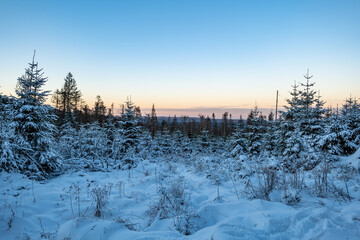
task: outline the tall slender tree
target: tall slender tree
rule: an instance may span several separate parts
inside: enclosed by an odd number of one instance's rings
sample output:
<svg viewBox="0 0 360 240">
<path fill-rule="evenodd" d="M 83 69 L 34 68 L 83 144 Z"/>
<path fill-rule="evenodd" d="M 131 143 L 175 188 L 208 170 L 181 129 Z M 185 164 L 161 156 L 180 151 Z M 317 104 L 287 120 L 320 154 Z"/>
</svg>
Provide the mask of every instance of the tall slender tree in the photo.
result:
<svg viewBox="0 0 360 240">
<path fill-rule="evenodd" d="M 106 107 L 104 104 L 104 103 L 100 96 L 98 95 L 96 98 L 96 100 L 94 106 L 94 116 L 95 120 L 99 122 L 101 125 L 103 122 L 105 117 Z"/>
<path fill-rule="evenodd" d="M 151 135 L 153 139 L 156 135 L 157 127 L 157 120 L 156 111 L 153 103 L 151 114 L 150 122 L 151 134 Z"/>
<path fill-rule="evenodd" d="M 65 122 L 72 122 L 74 121 L 74 117 L 73 113 L 78 110 L 81 102 L 82 92 L 78 89 L 76 81 L 73 76 L 71 72 L 69 72 L 66 76 L 64 80 L 65 81 L 63 87 L 59 90 L 57 89 L 54 93 L 52 97 L 52 101 L 56 108 L 61 112 L 60 117 L 60 121 L 62 125 Z"/>
</svg>

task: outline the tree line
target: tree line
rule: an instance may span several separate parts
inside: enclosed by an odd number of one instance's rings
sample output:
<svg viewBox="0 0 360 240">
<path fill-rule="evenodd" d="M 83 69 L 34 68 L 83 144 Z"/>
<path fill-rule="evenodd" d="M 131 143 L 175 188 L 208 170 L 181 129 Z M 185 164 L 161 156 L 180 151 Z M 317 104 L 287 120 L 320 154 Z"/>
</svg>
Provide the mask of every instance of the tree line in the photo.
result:
<svg viewBox="0 0 360 240">
<path fill-rule="evenodd" d="M 311 169 L 319 163 L 324 156 L 331 158 L 340 155 L 352 154 L 360 145 L 360 106 L 356 98 L 348 98 L 340 109 L 325 108 L 320 94 L 312 89 L 315 83 L 311 82 L 312 76 L 307 72 L 304 76 L 306 82 L 292 85 L 291 98 L 287 99 L 287 104 L 275 122 L 273 112 L 266 116 L 262 114 L 256 105 L 244 121 L 241 116 L 236 120 L 227 112 L 223 114 L 221 119 L 216 119 L 215 113 L 210 116 L 199 115 L 198 119 L 185 116 L 158 119 L 154 104 L 150 114 L 142 115 L 140 107 L 135 105 L 129 97 L 120 108 L 120 113 L 115 113 L 114 104 L 107 108 L 99 95 L 92 108 L 82 100 L 82 93 L 78 88 L 74 77 L 70 72 L 66 75 L 63 86 L 59 89 L 55 90 L 51 97 L 52 106 L 45 103 L 51 92 L 42 89 L 48 80 L 33 58 L 24 74 L 17 79 L 16 92 L 17 97 L 0 95 L 0 116 L 1 120 L 0 149 L 0 168 L 6 171 L 17 171 L 38 179 L 51 176 L 67 168 L 78 167 L 93 169 L 120 168 L 130 168 L 137 164 L 138 159 L 151 158 L 172 154 L 176 155 L 197 154 L 221 154 L 235 158 L 244 155 L 254 159 L 274 155 L 278 160 L 277 166 L 292 172 L 302 169 Z"/>
</svg>

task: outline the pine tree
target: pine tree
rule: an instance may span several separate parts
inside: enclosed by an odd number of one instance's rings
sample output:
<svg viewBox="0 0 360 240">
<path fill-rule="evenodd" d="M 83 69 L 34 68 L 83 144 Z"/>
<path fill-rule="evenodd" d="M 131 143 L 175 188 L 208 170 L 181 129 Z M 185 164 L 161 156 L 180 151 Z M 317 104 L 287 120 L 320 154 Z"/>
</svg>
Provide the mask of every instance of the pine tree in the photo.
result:
<svg viewBox="0 0 360 240">
<path fill-rule="evenodd" d="M 233 133 L 234 129 L 234 122 L 232 118 L 232 114 L 229 114 L 229 122 L 228 135 L 231 135 Z"/>
<path fill-rule="evenodd" d="M 65 78 L 64 81 L 65 81 L 63 87 L 59 90 L 57 89 L 54 93 L 52 97 L 52 101 L 55 106 L 60 112 L 60 117 L 59 119 L 61 124 L 68 122 L 74 123 L 74 112 L 77 111 L 81 102 L 81 97 L 82 95 L 80 90 L 78 90 L 76 81 L 73 76 L 71 72 L 69 72 Z"/>
<path fill-rule="evenodd" d="M 94 115 L 95 121 L 97 121 L 102 125 L 103 121 L 104 123 L 106 108 L 103 101 L 99 95 L 97 96 L 96 97 L 96 101 L 94 105 Z"/>
<path fill-rule="evenodd" d="M 229 132 L 228 116 L 229 115 L 228 112 L 225 112 L 223 115 L 221 125 L 221 135 L 224 137 L 228 136 Z"/>
<path fill-rule="evenodd" d="M 33 173 L 45 176 L 53 172 L 58 170 L 59 162 L 56 153 L 53 148 L 54 144 L 54 138 L 53 136 L 56 130 L 54 123 L 56 117 L 53 113 L 53 108 L 45 104 L 46 99 L 50 92 L 42 90 L 42 88 L 48 80 L 43 75 L 42 69 L 38 69 L 38 63 L 35 63 L 34 58 L 29 64 L 29 68 L 25 69 L 25 74 L 21 77 L 19 77 L 16 89 L 16 93 L 19 97 L 15 103 L 15 114 L 14 119 L 15 129 L 15 133 L 19 140 L 19 144 L 21 145 L 21 153 L 24 162 L 23 169 L 28 171 L 27 174 L 29 175 Z"/>
<path fill-rule="evenodd" d="M 213 113 L 212 116 L 212 135 L 214 136 L 218 136 L 218 125 L 217 121 L 215 117 L 215 113 Z"/>
<path fill-rule="evenodd" d="M 150 123 L 151 133 L 151 137 L 154 138 L 156 134 L 157 128 L 157 120 L 156 111 L 153 103 L 151 114 Z"/>
</svg>

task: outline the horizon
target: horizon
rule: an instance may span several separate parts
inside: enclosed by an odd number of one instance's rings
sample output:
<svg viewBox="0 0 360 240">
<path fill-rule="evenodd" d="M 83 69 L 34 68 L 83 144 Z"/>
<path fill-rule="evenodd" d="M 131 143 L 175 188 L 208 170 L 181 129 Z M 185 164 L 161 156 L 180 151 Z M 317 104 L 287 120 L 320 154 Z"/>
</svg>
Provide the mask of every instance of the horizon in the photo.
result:
<svg viewBox="0 0 360 240">
<path fill-rule="evenodd" d="M 348 96 L 359 97 L 360 83 L 360 7 L 360 1 L 240 1 L 227 1 L 220 3 L 213 1 L 133 1 L 107 1 L 105 5 L 100 1 L 75 2 L 71 1 L 53 2 L 39 0 L 31 1 L 0 1 L 0 52 L 0 63 L 4 70 L 0 72 L 0 92 L 13 96 L 16 79 L 22 75 L 36 48 L 36 60 L 49 78 L 44 89 L 53 91 L 61 88 L 66 74 L 72 72 L 86 103 L 91 107 L 99 94 L 108 108 L 113 102 L 117 108 L 131 94 L 134 103 L 146 111 L 154 104 L 158 115 L 186 115 L 190 116 L 209 115 L 214 111 L 218 118 L 225 110 L 235 117 L 244 116 L 256 105 L 266 113 L 275 108 L 276 91 L 279 90 L 279 109 L 285 105 L 294 80 L 304 82 L 303 75 L 309 67 L 315 83 L 315 91 L 319 90 L 327 107 L 341 106 Z"/>
</svg>

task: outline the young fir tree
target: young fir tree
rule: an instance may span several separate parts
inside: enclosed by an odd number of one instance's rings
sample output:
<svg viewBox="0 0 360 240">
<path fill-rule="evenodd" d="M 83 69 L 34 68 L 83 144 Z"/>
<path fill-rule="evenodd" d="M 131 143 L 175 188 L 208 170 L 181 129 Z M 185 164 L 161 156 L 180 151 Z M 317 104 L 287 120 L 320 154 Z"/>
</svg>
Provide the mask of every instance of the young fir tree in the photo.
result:
<svg viewBox="0 0 360 240">
<path fill-rule="evenodd" d="M 321 99 L 320 95 L 312 89 L 315 83 L 310 83 L 311 75 L 310 77 L 309 70 L 304 76 L 306 82 L 300 85 L 304 88 L 299 90 L 299 86 L 295 84 L 291 93 L 291 98 L 286 100 L 289 105 L 285 106 L 286 111 L 281 112 L 281 120 L 278 125 L 275 134 L 277 141 L 276 145 L 279 153 L 282 157 L 282 164 L 284 168 L 292 172 L 293 172 L 300 168 L 311 169 L 315 167 L 319 161 L 317 153 L 316 155 L 318 138 L 322 133 L 324 126 L 324 122 L 323 120 L 325 112 L 323 107 L 324 103 Z"/>
<path fill-rule="evenodd" d="M 324 130 L 325 134 L 321 137 L 319 141 L 319 145 L 321 149 L 335 155 L 348 155 L 354 153 L 359 146 L 360 140 L 360 105 L 351 97 L 346 100 L 341 110 L 341 114 L 335 114 L 328 119 L 328 123 Z"/>
<path fill-rule="evenodd" d="M 123 139 L 122 146 L 122 155 L 126 157 L 124 164 L 128 164 L 133 165 L 134 161 L 131 155 L 139 150 L 137 149 L 139 142 L 139 135 L 140 131 L 139 120 L 139 112 L 129 97 L 125 103 L 123 112 L 121 118 L 121 130 Z"/>
<path fill-rule="evenodd" d="M 313 76 L 309 74 L 309 69 L 304 76 L 306 83 L 301 83 L 301 86 L 305 88 L 300 92 L 300 99 L 299 114 L 296 119 L 299 123 L 300 131 L 303 136 L 308 136 L 308 139 L 314 139 L 315 136 L 321 135 L 321 131 L 323 128 L 321 124 L 325 114 L 324 101 L 322 101 L 319 93 L 312 89 L 316 82 L 309 83 Z"/>
<path fill-rule="evenodd" d="M 360 106 L 359 102 L 355 99 L 351 97 L 345 101 L 345 103 L 342 108 L 341 113 L 342 116 L 344 120 L 344 123 L 347 128 L 349 132 L 347 138 L 351 141 L 356 145 L 359 146 L 360 144 Z"/>
<path fill-rule="evenodd" d="M 231 155 L 234 157 L 240 155 L 241 155 L 247 152 L 247 140 L 245 134 L 245 123 L 240 114 L 240 118 L 232 135 L 231 146 Z"/>
<path fill-rule="evenodd" d="M 263 135 L 265 131 L 265 118 L 259 110 L 257 106 L 256 106 L 251 110 L 247 119 L 246 130 L 247 147 L 247 151 L 252 155 L 259 155 L 262 150 L 262 145 Z"/>
<path fill-rule="evenodd" d="M 15 104 L 15 113 L 14 117 L 15 133 L 22 148 L 20 153 L 22 157 L 23 163 L 22 169 L 26 170 L 28 175 L 35 173 L 44 176 L 46 176 L 53 172 L 58 170 L 60 162 L 58 160 L 57 154 L 54 150 L 54 138 L 53 136 L 56 130 L 54 123 L 56 117 L 53 113 L 53 108 L 45 104 L 46 98 L 49 94 L 49 91 L 41 90 L 47 81 L 47 78 L 43 76 L 42 69 L 38 69 L 38 63 L 35 63 L 34 58 L 31 63 L 30 63 L 23 76 L 18 78 L 18 81 L 16 91 L 18 98 Z"/>
<path fill-rule="evenodd" d="M 58 152 L 59 152 L 62 159 L 72 159 L 78 157 L 78 152 L 79 148 L 77 139 L 78 137 L 78 129 L 74 128 L 71 122 L 66 122 L 68 123 L 65 123 L 61 126 L 60 131 L 58 138 Z"/>
<path fill-rule="evenodd" d="M 284 106 L 285 111 L 280 111 L 280 119 L 277 124 L 277 128 L 275 132 L 275 139 L 277 139 L 275 147 L 275 152 L 280 156 L 281 160 L 281 165 L 285 171 L 294 172 L 297 170 L 300 160 L 300 152 L 304 149 L 303 145 L 299 131 L 299 122 L 298 122 L 301 117 L 301 93 L 299 90 L 299 86 L 294 81 L 294 85 L 292 85 L 293 90 L 290 92 L 291 98 L 285 100 L 288 105 Z"/>
</svg>

